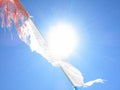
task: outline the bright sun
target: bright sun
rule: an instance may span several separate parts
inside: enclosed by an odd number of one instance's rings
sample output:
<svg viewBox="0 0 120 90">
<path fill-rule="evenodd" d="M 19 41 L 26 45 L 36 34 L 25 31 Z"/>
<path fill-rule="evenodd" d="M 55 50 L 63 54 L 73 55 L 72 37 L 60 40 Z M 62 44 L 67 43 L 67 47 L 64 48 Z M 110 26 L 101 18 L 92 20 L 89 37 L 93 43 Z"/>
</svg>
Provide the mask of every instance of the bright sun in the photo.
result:
<svg viewBox="0 0 120 90">
<path fill-rule="evenodd" d="M 77 36 L 75 30 L 71 25 L 63 23 L 57 23 L 56 25 L 51 27 L 47 35 L 48 44 L 51 52 L 56 58 L 67 58 L 74 50 L 76 46 L 77 42 Z"/>
</svg>

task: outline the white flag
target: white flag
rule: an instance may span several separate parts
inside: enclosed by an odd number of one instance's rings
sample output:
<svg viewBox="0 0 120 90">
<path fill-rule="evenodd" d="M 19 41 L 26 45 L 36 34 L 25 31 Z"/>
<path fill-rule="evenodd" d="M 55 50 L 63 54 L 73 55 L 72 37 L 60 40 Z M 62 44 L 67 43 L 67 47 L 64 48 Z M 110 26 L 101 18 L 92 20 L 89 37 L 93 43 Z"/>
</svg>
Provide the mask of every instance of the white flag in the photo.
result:
<svg viewBox="0 0 120 90">
<path fill-rule="evenodd" d="M 80 71 L 64 60 L 62 59 L 58 59 L 54 57 L 55 56 L 51 54 L 46 41 L 45 40 L 42 36 L 38 29 L 36 27 L 31 19 L 32 18 L 28 18 L 25 22 L 21 28 L 22 33 L 23 34 L 19 35 L 22 41 L 23 41 L 30 47 L 32 51 L 36 51 L 36 52 L 44 57 L 49 62 L 53 65 L 55 66 L 59 66 L 63 71 L 68 78 L 74 87 L 75 86 L 81 86 L 85 87 L 90 86 L 95 83 L 103 83 L 103 80 L 102 79 L 98 79 L 85 83 L 84 84 L 84 79 Z"/>
</svg>

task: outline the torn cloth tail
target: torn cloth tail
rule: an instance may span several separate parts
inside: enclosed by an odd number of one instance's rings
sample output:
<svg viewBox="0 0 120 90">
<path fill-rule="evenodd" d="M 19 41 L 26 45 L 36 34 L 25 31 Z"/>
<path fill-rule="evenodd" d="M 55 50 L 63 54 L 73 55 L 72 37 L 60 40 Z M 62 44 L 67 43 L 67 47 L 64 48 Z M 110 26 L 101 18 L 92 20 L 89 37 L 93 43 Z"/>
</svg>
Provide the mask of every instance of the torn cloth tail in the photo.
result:
<svg viewBox="0 0 120 90">
<path fill-rule="evenodd" d="M 94 80 L 84 83 L 84 79 L 81 72 L 76 68 L 69 64 L 70 63 L 64 62 L 63 61 L 60 63 L 60 67 L 67 77 L 73 86 L 74 87 L 82 87 L 80 86 L 85 87 L 87 87 L 93 85 L 95 83 L 103 83 L 103 80 L 102 79 L 98 79 Z M 75 90 L 76 90 L 76 89 L 75 88 Z"/>
</svg>

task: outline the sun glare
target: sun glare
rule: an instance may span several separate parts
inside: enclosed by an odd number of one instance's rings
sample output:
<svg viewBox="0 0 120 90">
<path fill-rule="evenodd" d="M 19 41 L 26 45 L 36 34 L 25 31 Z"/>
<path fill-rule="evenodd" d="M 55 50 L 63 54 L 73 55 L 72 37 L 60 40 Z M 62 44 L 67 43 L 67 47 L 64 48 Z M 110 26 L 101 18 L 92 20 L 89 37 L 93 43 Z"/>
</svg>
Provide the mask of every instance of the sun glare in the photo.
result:
<svg viewBox="0 0 120 90">
<path fill-rule="evenodd" d="M 63 23 L 59 23 L 51 27 L 47 35 L 47 37 L 49 48 L 52 54 L 57 58 L 67 58 L 74 50 L 77 44 L 77 36 L 75 30 L 72 26 L 72 25 L 67 24 Z"/>
</svg>

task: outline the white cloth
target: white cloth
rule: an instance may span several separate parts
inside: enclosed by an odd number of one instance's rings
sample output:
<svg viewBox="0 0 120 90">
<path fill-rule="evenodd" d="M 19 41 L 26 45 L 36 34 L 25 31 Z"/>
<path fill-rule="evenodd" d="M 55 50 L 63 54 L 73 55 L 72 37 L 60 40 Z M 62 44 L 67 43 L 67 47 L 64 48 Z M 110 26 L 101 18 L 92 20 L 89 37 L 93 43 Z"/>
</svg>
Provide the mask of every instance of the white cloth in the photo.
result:
<svg viewBox="0 0 120 90">
<path fill-rule="evenodd" d="M 55 56 L 51 54 L 48 47 L 47 43 L 39 31 L 36 27 L 31 19 L 32 18 L 28 18 L 21 28 L 22 33 L 23 34 L 19 35 L 21 39 L 22 40 L 27 44 L 29 45 L 32 51 L 35 51 L 40 54 L 49 62 L 53 65 L 55 66 L 59 66 L 63 71 L 70 81 L 73 86 L 81 86 L 85 87 L 90 86 L 95 83 L 100 83 L 98 82 L 102 83 L 103 81 L 102 79 L 98 79 L 85 83 L 84 82 L 83 77 L 80 71 L 78 70 L 70 64 L 64 60 L 62 59 L 58 59 L 53 57 Z"/>
</svg>

